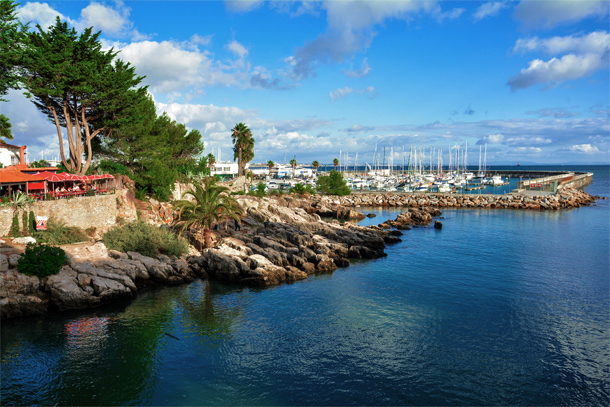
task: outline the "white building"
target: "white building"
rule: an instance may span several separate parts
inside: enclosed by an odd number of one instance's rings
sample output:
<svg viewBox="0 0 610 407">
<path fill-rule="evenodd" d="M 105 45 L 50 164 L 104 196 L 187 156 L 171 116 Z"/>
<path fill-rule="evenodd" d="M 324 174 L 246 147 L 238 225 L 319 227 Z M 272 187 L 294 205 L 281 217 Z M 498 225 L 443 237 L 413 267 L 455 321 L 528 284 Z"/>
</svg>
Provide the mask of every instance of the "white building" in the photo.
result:
<svg viewBox="0 0 610 407">
<path fill-rule="evenodd" d="M 238 172 L 238 164 L 234 162 L 215 162 L 210 169 L 212 175 L 237 176 Z"/>
<path fill-rule="evenodd" d="M 0 162 L 4 168 L 9 166 L 16 165 L 20 163 L 20 150 L 21 146 L 17 146 L 8 144 L 1 140 L 0 141 Z"/>
</svg>

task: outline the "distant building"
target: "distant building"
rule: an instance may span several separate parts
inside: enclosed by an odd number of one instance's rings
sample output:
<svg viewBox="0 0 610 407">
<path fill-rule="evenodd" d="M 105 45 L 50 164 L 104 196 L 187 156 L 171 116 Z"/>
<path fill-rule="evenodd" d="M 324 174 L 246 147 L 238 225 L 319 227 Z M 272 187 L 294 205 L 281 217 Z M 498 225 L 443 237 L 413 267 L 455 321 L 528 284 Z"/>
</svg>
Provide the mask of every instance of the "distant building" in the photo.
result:
<svg viewBox="0 0 610 407">
<path fill-rule="evenodd" d="M 211 175 L 230 176 L 237 176 L 238 172 L 238 164 L 234 162 L 215 162 L 210 169 Z"/>
<path fill-rule="evenodd" d="M 6 167 L 20 164 L 20 152 L 21 146 L 17 146 L 8 144 L 0 139 L 0 162 L 4 168 Z"/>
</svg>

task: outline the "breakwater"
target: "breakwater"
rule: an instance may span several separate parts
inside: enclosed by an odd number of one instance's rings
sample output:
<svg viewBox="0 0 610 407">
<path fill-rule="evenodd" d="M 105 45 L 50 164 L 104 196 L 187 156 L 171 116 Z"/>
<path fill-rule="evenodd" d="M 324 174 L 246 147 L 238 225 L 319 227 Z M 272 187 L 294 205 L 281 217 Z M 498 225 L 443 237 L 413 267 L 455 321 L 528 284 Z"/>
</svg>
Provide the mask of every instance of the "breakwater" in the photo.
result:
<svg viewBox="0 0 610 407">
<path fill-rule="evenodd" d="M 557 194 L 537 194 L 533 190 L 531 195 L 519 194 L 495 195 L 458 195 L 434 193 L 413 193 L 409 194 L 401 193 L 362 193 L 340 197 L 324 196 L 317 198 L 322 205 L 338 205 L 348 207 L 370 207 L 383 206 L 416 208 L 423 207 L 456 208 L 516 209 L 527 210 L 554 210 L 575 208 L 592 204 L 601 197 L 592 196 L 583 191 L 571 187 L 561 188 Z"/>
</svg>

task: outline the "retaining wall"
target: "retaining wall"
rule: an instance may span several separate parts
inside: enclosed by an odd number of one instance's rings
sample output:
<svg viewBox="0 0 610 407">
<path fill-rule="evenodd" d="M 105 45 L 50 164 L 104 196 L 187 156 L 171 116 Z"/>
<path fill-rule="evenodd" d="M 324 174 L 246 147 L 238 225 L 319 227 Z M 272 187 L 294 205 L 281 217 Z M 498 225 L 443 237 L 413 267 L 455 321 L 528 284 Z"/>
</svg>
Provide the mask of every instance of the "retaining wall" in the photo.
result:
<svg viewBox="0 0 610 407">
<path fill-rule="evenodd" d="M 128 190 L 118 190 L 116 194 L 87 197 L 73 197 L 75 198 L 35 202 L 18 211 L 18 216 L 21 227 L 23 209 L 28 212 L 33 211 L 36 216 L 42 216 L 63 221 L 68 226 L 76 226 L 85 229 L 93 227 L 102 233 L 110 229 L 116 225 L 119 218 L 129 221 L 137 219 L 135 206 Z M 7 236 L 12 224 L 14 208 L 10 206 L 0 207 L 0 236 Z"/>
</svg>

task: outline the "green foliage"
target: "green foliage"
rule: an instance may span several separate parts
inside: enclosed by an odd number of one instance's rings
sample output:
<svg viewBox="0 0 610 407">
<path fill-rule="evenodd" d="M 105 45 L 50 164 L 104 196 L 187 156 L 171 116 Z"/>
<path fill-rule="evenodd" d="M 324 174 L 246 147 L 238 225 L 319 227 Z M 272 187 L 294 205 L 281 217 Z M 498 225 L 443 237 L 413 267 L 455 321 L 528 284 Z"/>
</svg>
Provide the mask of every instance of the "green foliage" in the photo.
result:
<svg viewBox="0 0 610 407">
<path fill-rule="evenodd" d="M 35 161 L 29 164 L 29 167 L 34 168 L 43 168 L 52 166 L 50 164 L 50 163 L 43 159 L 37 161 Z"/>
<path fill-rule="evenodd" d="M 347 186 L 342 174 L 334 170 L 332 170 L 328 176 L 319 176 L 317 183 L 317 190 L 323 194 L 343 196 L 352 194 L 350 188 Z"/>
<path fill-rule="evenodd" d="M 111 161 L 106 159 L 101 160 L 97 166 L 98 171 L 102 173 L 117 174 L 128 176 L 132 176 L 133 174 L 131 170 L 130 170 L 124 165 L 118 162 Z"/>
<path fill-rule="evenodd" d="M 160 228 L 142 221 L 137 220 L 127 224 L 113 229 L 107 232 L 103 237 L 104 244 L 110 249 L 122 252 L 126 252 L 130 251 L 137 252 L 150 257 L 160 254 L 179 256 L 188 253 L 188 243 L 184 238 L 177 236 L 168 229 L 164 228 Z"/>
<path fill-rule="evenodd" d="M 232 131 L 232 141 L 234 145 L 234 157 L 238 162 L 238 176 L 241 176 L 245 174 L 245 165 L 254 158 L 254 145 L 255 141 L 251 134 L 251 130 L 242 122 L 236 124 Z"/>
<path fill-rule="evenodd" d="M 36 219 L 35 215 L 33 211 L 30 211 L 29 215 L 28 226 L 29 231 L 30 235 L 33 235 L 35 233 L 36 229 Z"/>
<path fill-rule="evenodd" d="M 257 197 L 261 198 L 265 196 L 266 185 L 262 182 L 259 182 L 256 187 L 256 191 L 255 192 Z"/>
<path fill-rule="evenodd" d="M 143 201 L 147 200 L 146 191 L 142 189 L 136 187 L 135 194 L 136 199 Z"/>
<path fill-rule="evenodd" d="M 20 235 L 20 230 L 18 213 L 16 211 L 13 216 L 12 224 L 9 232 L 9 236 L 14 237 L 19 237 Z"/>
<path fill-rule="evenodd" d="M 11 0 L 0 0 L 0 102 L 6 102 L 5 96 L 7 95 L 9 89 L 19 89 L 19 84 L 22 74 L 21 63 L 23 55 L 25 35 L 27 27 L 19 22 L 17 16 L 17 8 L 18 4 Z M 11 125 L 8 118 L 0 113 L 0 138 L 12 139 Z"/>
<path fill-rule="evenodd" d="M 9 120 L 5 115 L 1 114 L 0 115 L 0 138 L 4 138 L 10 140 L 14 139 L 13 138 L 12 133 L 12 125 Z M 2 168 L 4 164 L 0 163 L 0 168 Z"/>
<path fill-rule="evenodd" d="M 28 275 L 34 275 L 40 278 L 56 274 L 60 271 L 63 265 L 67 263 L 67 256 L 64 250 L 58 247 L 37 243 L 27 245 L 24 253 L 18 261 L 18 270 L 22 273 Z"/>
<path fill-rule="evenodd" d="M 29 235 L 30 229 L 28 226 L 28 213 L 25 211 L 23 211 L 22 216 L 22 229 L 21 233 L 24 237 L 25 236 Z"/>
<path fill-rule="evenodd" d="M 34 233 L 34 236 L 38 241 L 53 245 L 59 245 L 76 243 L 80 242 L 89 241 L 89 237 L 82 228 L 74 226 L 67 226 L 63 221 L 51 218 L 47 225 L 47 230 L 43 231 L 38 231 Z"/>
<path fill-rule="evenodd" d="M 310 185 L 306 185 L 299 183 L 298 183 L 288 191 L 291 193 L 297 194 L 299 195 L 303 195 L 308 194 L 315 195 L 315 191 Z"/>
<path fill-rule="evenodd" d="M 228 188 L 216 184 L 215 178 L 210 177 L 205 180 L 203 185 L 195 184 L 195 191 L 187 191 L 182 194 L 182 198 L 190 195 L 194 201 L 180 200 L 175 202 L 174 206 L 178 211 L 178 217 L 179 221 L 176 223 L 182 232 L 187 230 L 194 234 L 203 229 L 204 235 L 210 231 L 213 222 L 228 219 L 234 219 L 238 220 L 243 211 L 235 199 L 228 195 Z M 210 247 L 211 241 L 208 234 L 206 237 L 206 246 Z"/>
</svg>

